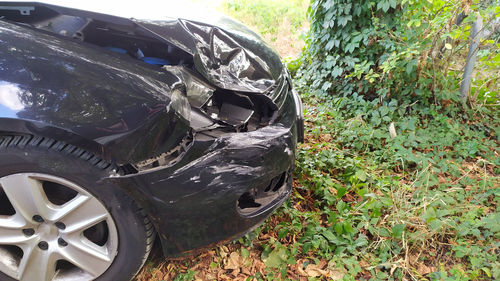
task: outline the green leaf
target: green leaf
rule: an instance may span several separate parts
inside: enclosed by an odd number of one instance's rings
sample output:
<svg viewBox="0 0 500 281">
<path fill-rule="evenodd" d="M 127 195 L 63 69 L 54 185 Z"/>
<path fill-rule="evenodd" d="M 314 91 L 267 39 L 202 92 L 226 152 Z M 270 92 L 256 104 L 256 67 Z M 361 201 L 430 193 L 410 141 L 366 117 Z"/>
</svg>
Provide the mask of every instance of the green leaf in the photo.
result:
<svg viewBox="0 0 500 281">
<path fill-rule="evenodd" d="M 381 106 L 378 111 L 379 111 L 381 117 L 382 116 L 386 116 L 389 112 L 389 108 L 386 106 Z"/>
<path fill-rule="evenodd" d="M 455 251 L 455 256 L 458 258 L 462 258 L 469 254 L 471 250 L 463 246 L 457 246 L 452 249 Z"/>
<path fill-rule="evenodd" d="M 486 267 L 482 267 L 481 270 L 483 270 L 483 271 L 490 279 L 492 276 L 491 271 Z"/>
<path fill-rule="evenodd" d="M 366 173 L 362 170 L 357 170 L 355 174 L 355 177 L 361 181 L 364 181 L 362 182 L 366 181 Z"/>
<path fill-rule="evenodd" d="M 341 223 L 337 223 L 336 225 L 335 223 L 334 229 L 337 234 L 337 235 L 341 235 L 343 232 L 343 227 Z"/>
<path fill-rule="evenodd" d="M 392 236 L 398 238 L 402 237 L 403 232 L 405 229 L 405 224 L 397 224 L 392 227 Z"/>
<path fill-rule="evenodd" d="M 322 233 L 325 238 L 331 242 L 332 241 L 336 240 L 336 237 L 334 233 L 329 230 L 324 230 L 326 231 L 322 231 L 324 232 Z"/>
<path fill-rule="evenodd" d="M 369 242 L 368 241 L 366 238 L 366 236 L 362 235 L 360 236 L 362 237 L 360 237 L 354 241 L 354 246 L 358 247 L 362 247 L 368 245 Z"/>
<path fill-rule="evenodd" d="M 434 219 L 429 222 L 429 226 L 432 230 L 436 231 L 440 229 L 442 227 L 443 223 L 442 221 L 438 219 Z"/>
<path fill-rule="evenodd" d="M 267 258 L 268 259 L 263 260 L 266 266 L 273 268 L 278 268 L 283 262 L 287 260 L 287 256 L 286 249 L 281 247 L 279 247 L 271 252 Z"/>
<path fill-rule="evenodd" d="M 380 228 L 379 229 L 379 235 L 383 237 L 389 237 L 391 235 L 388 229 L 386 228 L 382 228 L 384 227 Z"/>
<path fill-rule="evenodd" d="M 337 198 L 339 198 L 339 199 L 343 197 L 346 194 L 347 190 L 345 187 L 341 187 L 337 189 Z"/>
<path fill-rule="evenodd" d="M 241 256 L 244 258 L 248 258 L 250 254 L 250 253 L 246 248 L 242 247 L 241 250 Z"/>
<path fill-rule="evenodd" d="M 383 0 L 379 1 L 378 0 L 377 6 L 377 10 L 381 10 L 382 9 L 385 2 L 386 1 L 381 1 Z"/>
<path fill-rule="evenodd" d="M 407 63 L 406 67 L 405 71 L 406 69 L 406 74 L 409 75 L 413 72 L 414 72 L 414 68 L 415 70 L 418 63 L 418 61 L 419 60 L 415 59 Z"/>
<path fill-rule="evenodd" d="M 312 243 L 311 242 L 307 242 L 306 244 L 305 242 L 302 248 L 302 252 L 305 254 L 309 251 L 312 245 Z"/>
<path fill-rule="evenodd" d="M 326 44 L 325 49 L 326 51 L 330 51 L 334 46 L 335 45 L 335 41 L 333 40 L 331 40 Z"/>
<path fill-rule="evenodd" d="M 382 8 L 384 12 L 387 12 L 389 10 L 390 6 L 390 2 L 388 1 L 386 1 L 383 6 Z"/>
<path fill-rule="evenodd" d="M 339 77 L 342 75 L 343 71 L 344 70 L 340 67 L 339 66 L 335 66 L 333 70 L 332 71 L 332 75 L 334 78 Z"/>
<path fill-rule="evenodd" d="M 288 228 L 283 228 L 279 230 L 278 233 L 278 238 L 281 239 L 285 238 L 289 231 Z"/>
<path fill-rule="evenodd" d="M 484 218 L 482 218 L 481 222 L 483 223 L 485 228 L 487 228 L 494 233 L 496 233 L 500 232 L 500 213 L 497 212 L 497 213 L 492 214 Z"/>
<path fill-rule="evenodd" d="M 387 12 L 391 6 L 391 5 L 390 1 L 379 1 L 377 5 L 377 10 L 381 10 L 381 9 L 385 12 Z"/>
<path fill-rule="evenodd" d="M 354 230 L 352 226 L 352 222 L 350 221 L 345 221 L 343 225 L 343 226 L 345 233 L 349 234 L 353 234 L 354 232 Z"/>
<path fill-rule="evenodd" d="M 350 15 L 346 15 L 348 16 L 339 17 L 338 20 L 338 25 L 342 26 L 346 26 L 348 22 L 352 20 L 352 16 Z"/>
</svg>

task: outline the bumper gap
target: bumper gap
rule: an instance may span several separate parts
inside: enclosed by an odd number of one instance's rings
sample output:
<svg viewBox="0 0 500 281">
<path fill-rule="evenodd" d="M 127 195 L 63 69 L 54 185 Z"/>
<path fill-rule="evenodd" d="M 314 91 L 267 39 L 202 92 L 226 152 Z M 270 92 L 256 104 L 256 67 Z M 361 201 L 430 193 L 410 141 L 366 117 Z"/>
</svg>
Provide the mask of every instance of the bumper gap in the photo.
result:
<svg viewBox="0 0 500 281">
<path fill-rule="evenodd" d="M 243 193 L 237 201 L 238 211 L 241 215 L 246 216 L 250 216 L 268 207 L 274 203 L 277 199 L 281 198 L 283 194 L 282 189 L 285 189 L 288 177 L 290 176 L 288 172 L 284 172 L 279 175 L 271 179 L 267 185 L 263 185 L 259 187 L 254 187 L 247 192 Z"/>
</svg>

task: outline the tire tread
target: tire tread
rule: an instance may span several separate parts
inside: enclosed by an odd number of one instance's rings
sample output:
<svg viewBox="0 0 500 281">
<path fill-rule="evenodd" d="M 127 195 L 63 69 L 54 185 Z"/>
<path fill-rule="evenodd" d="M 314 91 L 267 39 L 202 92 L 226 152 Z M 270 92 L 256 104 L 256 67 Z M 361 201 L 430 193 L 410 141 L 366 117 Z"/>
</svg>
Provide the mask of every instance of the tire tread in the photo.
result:
<svg viewBox="0 0 500 281">
<path fill-rule="evenodd" d="M 46 137 L 27 135 L 0 135 L 0 150 L 4 150 L 8 148 L 12 148 L 16 147 L 25 149 L 27 147 L 31 147 L 49 150 L 54 150 L 65 154 L 72 157 L 78 158 L 101 170 L 111 172 L 115 172 L 119 170 L 119 167 L 100 158 L 92 153 L 86 151 L 73 145 L 61 141 L 57 141 Z M 124 200 L 129 201 L 134 206 L 136 214 L 142 219 L 146 235 L 145 244 L 145 251 L 141 263 L 130 278 L 131 280 L 140 271 L 147 259 L 153 247 L 156 236 L 156 232 L 152 223 L 145 211 L 135 201 L 129 197 L 124 195 Z"/>
</svg>

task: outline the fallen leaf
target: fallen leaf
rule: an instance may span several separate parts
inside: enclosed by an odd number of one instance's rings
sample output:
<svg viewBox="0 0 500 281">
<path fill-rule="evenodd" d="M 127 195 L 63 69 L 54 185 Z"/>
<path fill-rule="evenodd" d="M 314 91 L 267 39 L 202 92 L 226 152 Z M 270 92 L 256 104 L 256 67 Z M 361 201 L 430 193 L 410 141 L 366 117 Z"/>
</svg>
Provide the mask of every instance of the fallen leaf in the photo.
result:
<svg viewBox="0 0 500 281">
<path fill-rule="evenodd" d="M 304 260 L 300 260 L 297 262 L 296 269 L 297 273 L 302 276 L 306 277 L 307 275 L 308 274 L 304 271 L 303 262 L 304 264 Z"/>
<path fill-rule="evenodd" d="M 336 281 L 338 280 L 342 280 L 344 278 L 345 274 L 345 273 L 340 271 L 334 270 L 330 270 L 328 276 L 332 280 Z"/>
<path fill-rule="evenodd" d="M 435 268 L 426 266 L 425 264 L 421 263 L 420 265 L 419 263 L 418 270 L 417 268 L 418 273 L 422 275 L 422 276 L 426 275 L 435 271 Z"/>
<path fill-rule="evenodd" d="M 329 271 L 323 270 L 317 265 L 313 264 L 309 264 L 305 269 L 305 274 L 306 272 L 307 276 L 312 277 L 327 276 L 328 272 Z"/>
<path fill-rule="evenodd" d="M 235 251 L 230 254 L 224 269 L 229 270 L 238 270 L 238 273 L 243 264 L 243 260 L 241 256 L 238 252 Z"/>
</svg>

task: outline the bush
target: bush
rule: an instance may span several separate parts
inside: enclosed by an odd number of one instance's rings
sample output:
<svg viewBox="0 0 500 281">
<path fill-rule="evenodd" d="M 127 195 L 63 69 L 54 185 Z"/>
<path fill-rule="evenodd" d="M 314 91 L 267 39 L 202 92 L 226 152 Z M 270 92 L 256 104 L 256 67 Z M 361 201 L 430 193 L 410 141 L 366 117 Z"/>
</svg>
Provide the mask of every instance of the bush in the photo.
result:
<svg viewBox="0 0 500 281">
<path fill-rule="evenodd" d="M 434 103 L 446 106 L 458 98 L 459 83 L 462 75 L 462 68 L 468 48 L 467 39 L 476 12 L 483 16 L 488 28 L 493 23 L 500 10 L 499 1 L 482 1 L 481 5 L 460 0 L 442 1 L 394 0 L 366 1 L 358 0 L 312 0 L 309 12 L 311 26 L 306 49 L 301 60 L 302 65 L 297 74 L 300 86 L 309 85 L 319 96 L 327 96 L 333 93 L 348 96 L 356 93 L 372 99 L 377 98 L 383 100 L 392 97 L 400 101 L 420 102 L 424 104 Z M 500 64 L 500 54 L 498 46 L 498 32 L 482 42 L 477 68 L 492 74 L 485 77 L 477 74 L 472 89 L 472 93 L 486 102 L 493 103 L 498 101 L 498 72 Z"/>
</svg>

